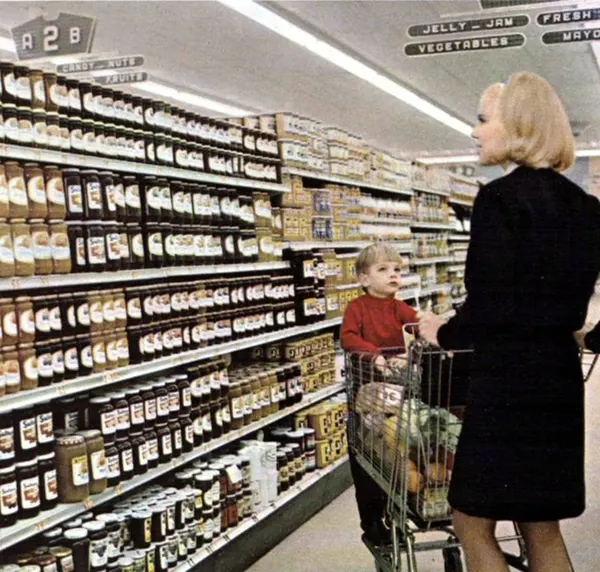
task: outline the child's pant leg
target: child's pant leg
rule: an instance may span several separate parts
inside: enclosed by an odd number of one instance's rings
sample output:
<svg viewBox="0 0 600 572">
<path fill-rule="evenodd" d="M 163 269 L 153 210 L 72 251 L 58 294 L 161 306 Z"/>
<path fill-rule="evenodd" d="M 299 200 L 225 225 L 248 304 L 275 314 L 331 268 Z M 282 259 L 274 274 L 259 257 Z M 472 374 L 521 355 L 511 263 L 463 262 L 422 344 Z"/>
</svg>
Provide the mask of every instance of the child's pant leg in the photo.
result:
<svg viewBox="0 0 600 572">
<path fill-rule="evenodd" d="M 385 496 L 381 488 L 377 484 L 364 470 L 355 458 L 354 454 L 350 450 L 349 455 L 351 473 L 354 481 L 356 498 L 362 530 L 366 532 L 370 529 L 371 525 L 381 520 L 384 515 L 386 500 Z"/>
</svg>

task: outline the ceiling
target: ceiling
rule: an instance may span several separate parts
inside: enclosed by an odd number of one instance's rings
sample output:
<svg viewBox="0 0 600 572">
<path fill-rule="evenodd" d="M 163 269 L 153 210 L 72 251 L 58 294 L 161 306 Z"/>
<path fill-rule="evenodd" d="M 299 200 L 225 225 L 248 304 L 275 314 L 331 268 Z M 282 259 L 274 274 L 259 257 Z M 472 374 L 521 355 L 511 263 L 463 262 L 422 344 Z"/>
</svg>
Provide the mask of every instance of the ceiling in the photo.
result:
<svg viewBox="0 0 600 572">
<path fill-rule="evenodd" d="M 473 150 L 470 139 L 219 3 L 207 0 L 192 2 L 167 1 L 161 2 L 2 2 L 0 28 L 9 29 L 41 14 L 53 19 L 60 11 L 97 17 L 94 53 L 144 54 L 147 71 L 153 79 L 256 112 L 293 111 L 345 129 L 382 148 L 399 153 L 415 154 L 423 152 L 462 151 Z M 555 86 L 565 103 L 581 146 L 600 140 L 600 71 L 590 42 L 544 46 L 539 38 L 543 32 L 568 26 L 541 27 L 536 24 L 536 13 L 564 8 L 600 7 L 600 0 L 549 3 L 527 8 L 482 10 L 479 1 L 470 0 L 322 1 L 280 1 L 265 4 L 348 52 L 466 122 L 473 124 L 480 92 L 489 84 L 506 79 L 513 71 L 530 70 L 541 74 Z M 410 25 L 527 13 L 532 19 L 528 26 L 498 33 L 525 33 L 527 44 L 521 48 L 419 57 L 404 56 L 404 44 L 417 41 L 406 34 Z M 438 36 L 424 40 L 465 38 L 466 34 Z"/>
</svg>

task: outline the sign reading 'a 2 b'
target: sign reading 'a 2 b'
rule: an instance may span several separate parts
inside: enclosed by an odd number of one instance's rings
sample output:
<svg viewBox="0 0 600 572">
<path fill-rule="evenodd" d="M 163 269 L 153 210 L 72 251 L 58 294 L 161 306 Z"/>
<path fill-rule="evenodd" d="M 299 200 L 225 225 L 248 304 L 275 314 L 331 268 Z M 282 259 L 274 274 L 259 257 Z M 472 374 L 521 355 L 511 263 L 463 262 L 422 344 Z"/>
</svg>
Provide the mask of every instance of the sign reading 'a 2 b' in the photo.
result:
<svg viewBox="0 0 600 572">
<path fill-rule="evenodd" d="M 95 20 L 88 17 L 64 13 L 60 13 L 56 20 L 46 21 L 42 16 L 15 27 L 11 31 L 16 47 L 19 60 L 25 60 L 87 53 L 91 50 L 95 25 Z"/>
</svg>

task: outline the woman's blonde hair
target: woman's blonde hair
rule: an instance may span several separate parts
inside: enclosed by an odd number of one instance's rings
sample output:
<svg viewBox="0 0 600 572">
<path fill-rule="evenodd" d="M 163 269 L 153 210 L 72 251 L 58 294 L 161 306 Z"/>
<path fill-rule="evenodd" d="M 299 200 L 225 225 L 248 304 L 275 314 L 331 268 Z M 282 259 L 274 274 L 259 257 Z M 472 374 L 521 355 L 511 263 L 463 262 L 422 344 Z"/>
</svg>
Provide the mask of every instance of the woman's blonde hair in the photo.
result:
<svg viewBox="0 0 600 572">
<path fill-rule="evenodd" d="M 355 264 L 355 269 L 357 277 L 364 273 L 367 273 L 371 266 L 379 262 L 397 262 L 402 264 L 402 258 L 398 251 L 390 244 L 384 242 L 380 242 L 369 245 L 360 252 Z"/>
<path fill-rule="evenodd" d="M 491 86 L 492 96 L 499 91 L 498 112 L 506 132 L 507 146 L 505 160 L 536 168 L 549 167 L 559 171 L 564 171 L 571 167 L 575 160 L 575 142 L 567 115 L 562 102 L 550 84 L 537 74 L 529 72 L 518 72 L 510 76 L 508 83 L 503 89 L 498 90 L 498 84 Z"/>
</svg>

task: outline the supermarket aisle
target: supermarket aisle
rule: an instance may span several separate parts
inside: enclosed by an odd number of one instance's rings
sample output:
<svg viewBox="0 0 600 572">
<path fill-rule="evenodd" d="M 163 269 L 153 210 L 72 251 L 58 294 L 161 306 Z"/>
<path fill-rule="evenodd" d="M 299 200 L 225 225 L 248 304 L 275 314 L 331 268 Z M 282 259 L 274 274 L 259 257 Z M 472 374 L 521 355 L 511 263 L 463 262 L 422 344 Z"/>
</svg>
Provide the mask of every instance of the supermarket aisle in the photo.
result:
<svg viewBox="0 0 600 572">
<path fill-rule="evenodd" d="M 369 572 L 374 570 L 373 562 L 367 550 L 360 541 L 358 516 L 354 500 L 354 490 L 350 489 L 251 567 L 247 572 L 273 572 L 281 570 L 281 563 L 285 561 L 285 572 Z M 600 559 L 600 545 L 597 541 L 597 532 L 600 527 L 600 452 L 600 363 L 587 385 L 586 407 L 586 443 L 587 511 L 578 519 L 565 522 L 563 529 L 575 569 L 579 572 L 597 572 Z M 419 554 L 419 572 L 440 572 L 444 569 L 441 554 L 430 552 Z M 590 310 L 590 320 L 600 319 L 600 296 L 597 296 Z"/>
</svg>

